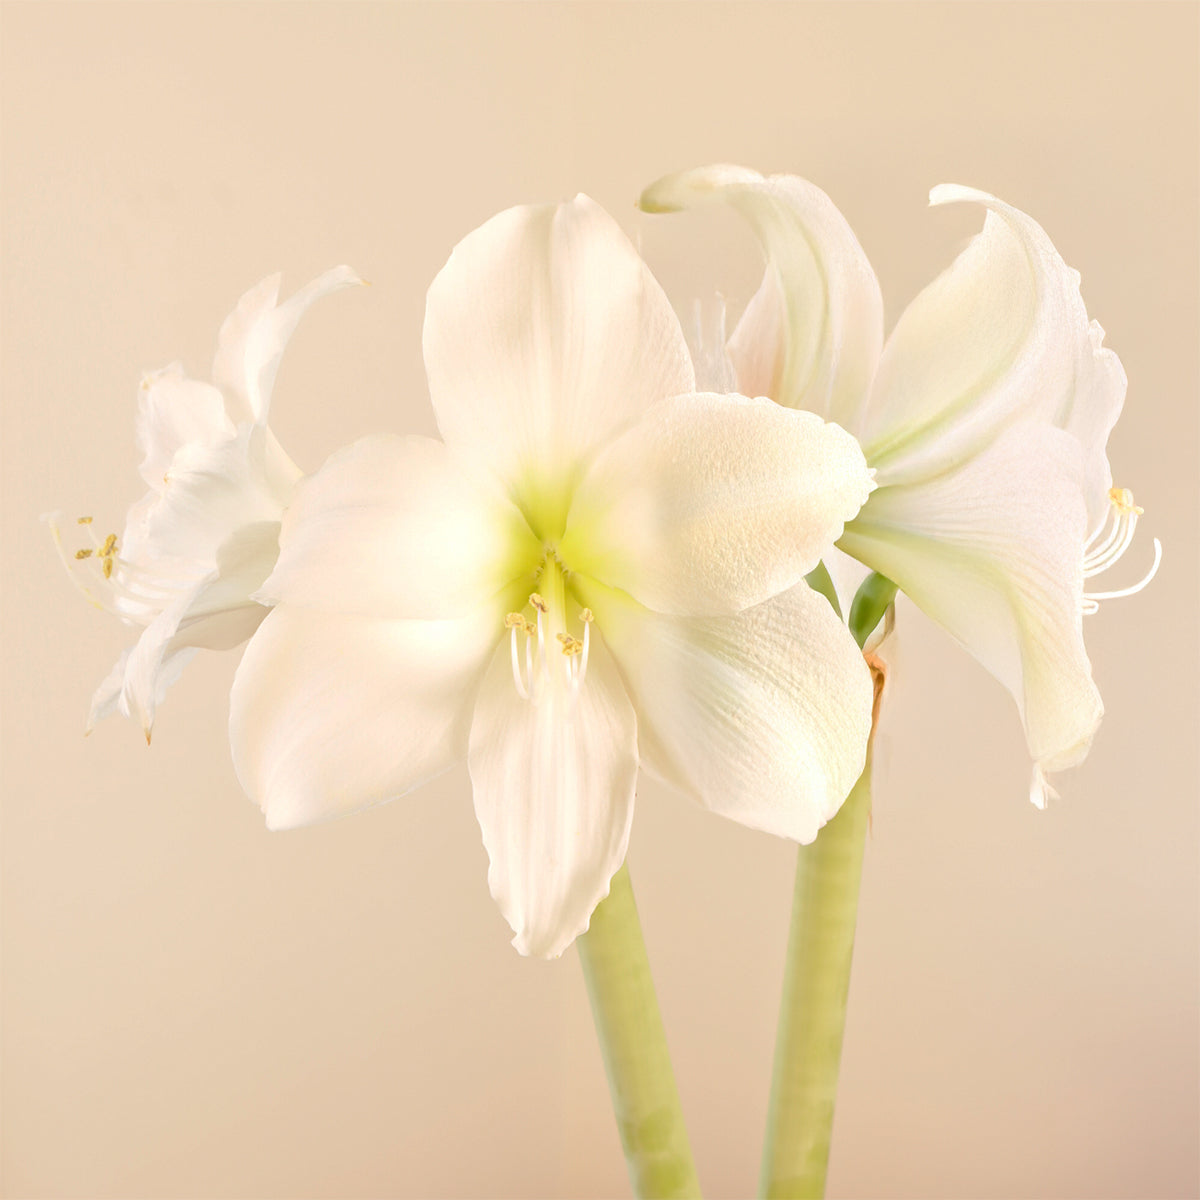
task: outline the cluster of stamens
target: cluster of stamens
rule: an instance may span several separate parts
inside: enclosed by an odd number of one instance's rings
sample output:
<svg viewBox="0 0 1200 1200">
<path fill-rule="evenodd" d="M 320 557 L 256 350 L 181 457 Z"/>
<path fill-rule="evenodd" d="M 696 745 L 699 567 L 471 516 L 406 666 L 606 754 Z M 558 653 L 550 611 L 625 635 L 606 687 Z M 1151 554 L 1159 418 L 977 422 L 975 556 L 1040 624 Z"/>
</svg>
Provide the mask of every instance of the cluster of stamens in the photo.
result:
<svg viewBox="0 0 1200 1200">
<path fill-rule="evenodd" d="M 511 612 L 505 616 L 505 627 L 510 631 L 511 659 L 515 687 L 522 699 L 538 700 L 551 678 L 553 656 L 548 653 L 547 628 L 549 621 L 549 605 L 537 592 L 530 594 L 529 603 L 536 615 L 532 622 L 521 613 Z M 586 676 L 590 641 L 590 626 L 594 618 L 590 609 L 584 607 L 578 615 L 583 627 L 581 639 L 562 631 L 555 634 L 560 650 L 565 682 L 572 694 L 577 693 Z"/>
<path fill-rule="evenodd" d="M 1132 542 L 1138 518 L 1142 515 L 1143 509 L 1135 505 L 1132 492 L 1127 489 L 1114 487 L 1109 490 L 1110 509 L 1108 519 L 1086 544 L 1083 573 L 1086 580 L 1107 570 L 1123 556 Z M 1099 608 L 1100 601 L 1132 595 L 1142 590 L 1154 578 L 1160 564 L 1162 551 L 1159 540 L 1154 538 L 1154 560 L 1149 570 L 1140 581 L 1125 588 L 1102 592 L 1083 592 L 1082 610 L 1085 615 L 1094 614 Z"/>
<path fill-rule="evenodd" d="M 50 515 L 47 520 L 60 557 L 73 583 L 92 604 L 121 618 L 146 623 L 165 607 L 175 593 L 170 579 L 152 575 L 121 557 L 117 533 L 109 533 L 102 542 L 95 534 L 91 515 L 76 518 L 76 524 L 85 531 L 91 543 L 68 556 L 56 518 Z"/>
</svg>

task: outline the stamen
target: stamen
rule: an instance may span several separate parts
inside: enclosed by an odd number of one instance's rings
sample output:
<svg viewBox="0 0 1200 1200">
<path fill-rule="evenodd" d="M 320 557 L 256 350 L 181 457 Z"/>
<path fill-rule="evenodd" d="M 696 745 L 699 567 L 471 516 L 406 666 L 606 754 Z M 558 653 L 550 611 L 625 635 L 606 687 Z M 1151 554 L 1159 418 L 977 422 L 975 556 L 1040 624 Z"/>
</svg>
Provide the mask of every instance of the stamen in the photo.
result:
<svg viewBox="0 0 1200 1200">
<path fill-rule="evenodd" d="M 518 612 L 506 614 L 504 625 L 510 632 L 510 654 L 515 688 L 522 699 L 530 699 L 536 702 L 550 679 L 553 668 L 546 652 L 547 622 L 544 618 L 550 608 L 539 594 L 533 592 L 529 600 L 536 613 L 536 624 Z M 590 625 L 595 618 L 590 609 L 582 609 L 579 615 L 583 628 L 583 638 L 578 638 L 564 631 L 554 631 L 554 637 L 560 646 L 566 681 L 572 694 L 577 693 L 586 672 L 590 643 Z M 523 665 L 517 636 L 519 632 L 526 635 Z"/>
<path fill-rule="evenodd" d="M 1115 506 L 1110 505 L 1103 524 L 1092 536 L 1085 545 L 1085 568 L 1088 562 L 1098 559 L 1106 553 L 1116 541 L 1120 534 L 1122 526 L 1118 510 Z M 1100 545 L 1094 545 L 1104 533 L 1108 529 L 1108 534 Z"/>
<path fill-rule="evenodd" d="M 1154 552 L 1154 559 L 1150 568 L 1140 581 L 1125 588 L 1099 593 L 1085 593 L 1085 600 L 1093 602 L 1103 600 L 1120 598 L 1135 594 L 1144 589 L 1156 575 L 1160 565 L 1162 556 L 1162 548 L 1159 539 L 1155 538 L 1153 542 Z"/>
<path fill-rule="evenodd" d="M 1115 508 L 1122 513 L 1130 513 L 1140 516 L 1145 510 L 1135 505 L 1133 495 L 1129 489 L 1113 487 L 1108 492 L 1109 498 Z"/>
<path fill-rule="evenodd" d="M 93 554 L 93 550 L 90 548 L 83 548 L 75 552 L 75 560 L 82 560 L 89 557 Z"/>
<path fill-rule="evenodd" d="M 1114 487 L 1109 490 L 1111 529 L 1107 521 L 1085 547 L 1083 578 L 1091 578 L 1107 570 L 1124 555 L 1132 543 L 1138 519 L 1145 511 L 1135 504 L 1133 494 L 1129 489 Z M 1082 613 L 1090 616 L 1099 610 L 1099 601 L 1119 598 L 1135 594 L 1147 586 L 1158 571 L 1162 554 L 1161 544 L 1156 537 L 1153 541 L 1154 560 L 1148 572 L 1136 583 L 1125 588 L 1101 592 L 1084 592 L 1081 601 Z"/>
<path fill-rule="evenodd" d="M 82 525 L 88 525 L 92 523 L 93 519 L 91 516 L 82 516 L 77 519 L 77 524 Z"/>
<path fill-rule="evenodd" d="M 590 641 L 590 626 L 595 618 L 590 608 L 583 608 L 580 613 L 580 619 L 583 624 L 583 637 L 579 660 L 573 680 L 576 688 L 581 687 L 587 671 Z"/>
<path fill-rule="evenodd" d="M 523 699 L 529 699 L 529 694 L 521 673 L 517 641 L 518 629 L 524 631 L 524 624 L 519 625 L 509 622 L 507 617 L 506 622 L 511 631 L 511 659 L 514 683 L 519 696 Z M 510 618 L 515 614 L 509 614 Z"/>
</svg>

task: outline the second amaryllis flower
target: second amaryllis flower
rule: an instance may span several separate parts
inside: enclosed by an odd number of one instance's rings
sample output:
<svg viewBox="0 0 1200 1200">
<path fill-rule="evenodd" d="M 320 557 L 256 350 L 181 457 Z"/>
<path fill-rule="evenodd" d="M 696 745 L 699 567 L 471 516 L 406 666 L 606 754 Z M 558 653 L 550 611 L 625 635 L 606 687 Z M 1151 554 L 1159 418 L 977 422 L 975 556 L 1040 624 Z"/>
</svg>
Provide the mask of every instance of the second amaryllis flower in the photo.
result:
<svg viewBox="0 0 1200 1200">
<path fill-rule="evenodd" d="M 490 866 L 489 883 L 523 954 L 557 955 L 584 929 L 626 854 L 639 762 L 714 810 L 750 826 L 806 842 L 835 813 L 863 766 L 871 715 L 870 676 L 851 638 L 824 601 L 802 582 L 871 491 L 870 473 L 855 441 L 837 426 L 764 400 L 698 395 L 681 329 L 664 295 L 614 221 L 581 196 L 567 205 L 513 209 L 492 219 L 461 242 L 429 291 L 423 349 L 442 441 L 416 437 L 368 437 L 336 455 L 300 489 L 281 529 L 281 557 L 262 594 L 275 607 L 249 645 L 232 696 L 231 733 L 238 774 L 274 829 L 295 826 L 394 798 L 466 758 Z"/>
<path fill-rule="evenodd" d="M 836 421 L 858 437 L 879 485 L 839 542 L 840 548 L 894 582 L 1004 684 L 1018 704 L 1034 766 L 1030 796 L 1041 807 L 1052 792 L 1045 774 L 1075 765 L 1085 757 L 1104 710 L 1084 645 L 1083 618 L 1102 600 L 1137 591 L 1157 568 L 1158 545 L 1149 575 L 1129 587 L 1098 591 L 1088 582 L 1112 566 L 1129 547 L 1139 513 L 1128 490 L 1114 488 L 1105 445 L 1125 399 L 1126 374 L 1081 300 L 1079 274 L 1067 266 L 1040 225 L 1019 210 L 981 191 L 947 184 L 933 189 L 931 203 L 975 202 L 987 210 L 983 228 L 950 266 L 912 301 L 885 342 L 880 287 L 865 254 L 843 216 L 824 192 L 802 179 L 718 165 L 663 178 L 645 190 L 640 203 L 649 211 L 671 211 L 719 201 L 739 211 L 756 231 L 769 260 L 764 280 L 727 346 L 739 387 Z"/>
</svg>

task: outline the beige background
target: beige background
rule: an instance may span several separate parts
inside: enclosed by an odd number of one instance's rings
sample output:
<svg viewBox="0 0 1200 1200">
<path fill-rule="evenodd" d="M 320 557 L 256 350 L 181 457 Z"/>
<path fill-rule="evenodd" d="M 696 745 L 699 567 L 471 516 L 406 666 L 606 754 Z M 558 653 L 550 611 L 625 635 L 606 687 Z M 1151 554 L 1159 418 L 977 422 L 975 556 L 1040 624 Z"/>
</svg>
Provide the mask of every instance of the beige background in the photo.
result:
<svg viewBox="0 0 1200 1200">
<path fill-rule="evenodd" d="M 299 6 L 3 5 L 3 1190 L 8 1197 L 619 1196 L 629 1194 L 574 952 L 552 965 L 518 959 L 491 899 L 464 769 L 393 805 L 322 828 L 271 836 L 235 782 L 223 733 L 234 654 L 197 661 L 169 696 L 151 751 L 129 721 L 80 736 L 89 695 L 127 639 L 67 585 L 38 514 L 57 507 L 115 528 L 139 492 L 131 422 L 139 373 L 176 358 L 206 373 L 218 324 L 243 289 L 280 267 L 288 289 L 345 260 L 376 284 L 320 303 L 299 330 L 276 387 L 275 429 L 306 469 L 363 432 L 432 429 L 419 350 L 424 290 L 457 239 L 501 207 L 588 191 L 624 221 L 682 304 L 719 279 L 738 306 L 759 274 L 750 243 L 732 223 L 639 218 L 632 199 L 662 171 L 723 159 L 810 176 L 842 206 L 880 273 L 890 321 L 979 224 L 972 212 L 926 211 L 927 188 L 944 179 L 988 188 L 1037 216 L 1072 265 L 1131 377 L 1128 406 L 1109 446 L 1116 473 L 1148 510 L 1130 578 L 1160 535 L 1166 560 L 1153 588 L 1088 620 L 1089 646 L 1109 712 L 1088 763 L 1061 781 L 1064 801 L 1040 815 L 1024 800 L 1028 766 L 1013 705 L 997 685 L 910 607 L 901 609 L 900 667 L 889 705 L 866 876 L 830 1192 L 855 1197 L 1172 1197 L 1197 1195 L 1197 403 L 1198 9 L 1194 4 Z M 794 851 L 644 785 L 630 858 L 702 1177 L 711 1197 L 746 1196 L 757 1177 Z"/>
</svg>

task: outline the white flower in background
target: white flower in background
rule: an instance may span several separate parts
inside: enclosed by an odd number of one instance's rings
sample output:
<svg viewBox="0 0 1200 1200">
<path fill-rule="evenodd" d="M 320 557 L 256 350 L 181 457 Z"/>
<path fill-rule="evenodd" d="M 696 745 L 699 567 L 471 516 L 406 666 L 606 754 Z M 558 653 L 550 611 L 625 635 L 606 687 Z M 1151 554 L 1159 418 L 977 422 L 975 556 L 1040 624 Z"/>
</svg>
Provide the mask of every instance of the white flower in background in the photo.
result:
<svg viewBox="0 0 1200 1200">
<path fill-rule="evenodd" d="M 870 475 L 854 439 L 814 416 L 739 397 L 697 395 L 681 330 L 665 296 L 614 221 L 589 199 L 509 210 L 488 221 L 458 246 L 428 292 L 423 352 L 442 441 L 413 436 L 369 437 L 338 453 L 300 487 L 282 525 L 280 561 L 262 592 L 275 606 L 248 646 L 231 694 L 231 739 L 239 777 L 274 829 L 302 825 L 397 797 L 466 758 L 490 867 L 489 884 L 523 954 L 557 955 L 583 930 L 626 855 L 639 761 L 711 809 L 753 827 L 807 842 L 835 812 L 863 767 L 873 692 L 863 658 L 824 600 L 801 581 L 871 490 Z"/>
<path fill-rule="evenodd" d="M 90 516 L 76 522 L 91 544 L 68 552 L 58 520 L 49 518 L 54 538 L 70 574 L 90 600 L 130 625 L 144 627 L 136 643 L 123 653 L 93 698 L 87 729 L 114 710 L 139 718 L 149 742 L 155 711 L 166 690 L 198 648 L 228 649 L 247 639 L 268 611 L 251 597 L 270 573 L 277 558 L 280 519 L 302 474 L 281 447 L 267 424 L 268 406 L 282 351 L 304 311 L 319 297 L 360 280 L 348 267 L 338 267 L 319 277 L 282 304 L 277 304 L 280 275 L 265 279 L 243 296 L 220 330 L 211 385 L 187 378 L 178 362 L 143 378 L 135 430 L 143 457 L 139 470 L 150 491 L 128 511 L 123 534 L 96 538 Z"/>
<path fill-rule="evenodd" d="M 1101 600 L 1138 591 L 1155 572 L 1161 551 L 1156 540 L 1151 573 L 1132 587 L 1097 592 L 1090 580 L 1114 565 L 1131 543 L 1139 510 L 1127 490 L 1113 488 L 1105 446 L 1123 402 L 1127 380 L 1117 355 L 1102 347 L 1103 329 L 1087 317 L 1076 272 L 1066 266 L 1041 228 L 1028 216 L 985 193 L 947 184 L 933 189 L 931 203 L 974 201 L 987 207 L 984 227 L 952 265 L 911 302 L 884 345 L 879 283 L 846 220 L 823 192 L 801 179 L 720 165 L 668 177 L 648 187 L 640 203 L 648 211 L 671 211 L 719 200 L 740 211 L 756 231 L 768 260 L 766 277 L 728 342 L 739 389 L 822 415 L 855 434 L 876 474 L 877 489 L 847 529 L 838 546 L 893 581 L 1000 680 L 1017 701 L 1035 765 L 1030 797 L 1041 807 L 1052 793 L 1043 773 L 1073 766 L 1085 756 L 1103 711 L 1084 646 L 1082 620 Z"/>
</svg>

